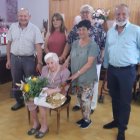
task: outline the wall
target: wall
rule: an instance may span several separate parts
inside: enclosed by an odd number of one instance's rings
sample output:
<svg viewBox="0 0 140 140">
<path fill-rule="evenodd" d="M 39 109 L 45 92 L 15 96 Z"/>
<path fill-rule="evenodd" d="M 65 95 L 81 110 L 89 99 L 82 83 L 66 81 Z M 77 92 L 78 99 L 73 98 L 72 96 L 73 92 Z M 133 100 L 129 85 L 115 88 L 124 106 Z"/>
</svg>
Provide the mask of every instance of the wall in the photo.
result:
<svg viewBox="0 0 140 140">
<path fill-rule="evenodd" d="M 3 19 L 4 17 L 4 21 L 9 22 L 13 22 L 17 21 L 17 0 L 1 0 L 0 3 L 0 15 Z"/>
<path fill-rule="evenodd" d="M 6 11 L 6 0 L 0 0 L 0 16 L 6 20 L 7 20 Z"/>
<path fill-rule="evenodd" d="M 112 20 L 113 19 L 113 15 L 115 6 L 121 3 L 126 3 L 129 7 L 131 12 L 130 19 L 133 23 L 140 24 L 140 17 L 139 13 L 140 7 L 140 0 L 50 0 L 50 17 L 54 12 L 58 11 L 57 12 L 65 13 L 65 22 L 68 29 L 70 30 L 72 26 L 74 17 L 79 14 L 79 10 L 81 6 L 81 5 L 85 4 L 89 4 L 95 8 L 93 9 L 101 8 L 110 9 L 111 11 L 109 18 L 110 19 Z"/>
<path fill-rule="evenodd" d="M 49 17 L 49 0 L 18 0 L 18 9 L 23 8 L 21 7 L 28 8 L 31 14 L 31 22 L 38 26 L 41 30 L 42 28 L 43 19 L 47 20 Z"/>
</svg>

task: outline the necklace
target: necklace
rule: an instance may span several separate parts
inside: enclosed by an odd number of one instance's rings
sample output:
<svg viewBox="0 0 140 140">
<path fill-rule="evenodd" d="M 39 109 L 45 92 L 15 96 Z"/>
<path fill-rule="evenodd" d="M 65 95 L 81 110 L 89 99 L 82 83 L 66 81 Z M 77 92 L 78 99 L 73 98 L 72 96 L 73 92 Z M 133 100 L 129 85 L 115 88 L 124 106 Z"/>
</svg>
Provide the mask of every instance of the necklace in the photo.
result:
<svg viewBox="0 0 140 140">
<path fill-rule="evenodd" d="M 54 83 L 54 80 L 56 76 L 60 69 L 60 66 L 59 66 L 56 71 L 57 72 L 51 72 L 49 69 L 48 73 L 47 78 L 50 79 L 50 84 Z"/>
</svg>

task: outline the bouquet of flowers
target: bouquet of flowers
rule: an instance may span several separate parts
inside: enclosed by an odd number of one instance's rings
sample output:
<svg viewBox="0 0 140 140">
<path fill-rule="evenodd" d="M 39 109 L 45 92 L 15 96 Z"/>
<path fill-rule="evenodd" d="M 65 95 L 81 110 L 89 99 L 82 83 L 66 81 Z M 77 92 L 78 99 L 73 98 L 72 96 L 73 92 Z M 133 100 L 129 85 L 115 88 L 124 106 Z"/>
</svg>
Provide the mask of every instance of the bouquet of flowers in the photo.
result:
<svg viewBox="0 0 140 140">
<path fill-rule="evenodd" d="M 100 9 L 100 8 L 96 10 L 93 12 L 93 18 L 97 24 L 98 23 L 103 24 L 107 19 L 110 12 L 110 10 L 106 11 L 104 9 Z"/>
<path fill-rule="evenodd" d="M 23 93 L 23 96 L 25 101 L 29 101 L 30 98 L 34 98 L 39 96 L 39 95 L 42 90 L 42 88 L 46 87 L 48 82 L 47 78 L 36 77 L 34 76 L 32 77 L 25 78 L 25 82 L 21 81 L 21 83 L 19 84 L 17 83 L 16 85 L 20 87 L 20 89 Z"/>
</svg>

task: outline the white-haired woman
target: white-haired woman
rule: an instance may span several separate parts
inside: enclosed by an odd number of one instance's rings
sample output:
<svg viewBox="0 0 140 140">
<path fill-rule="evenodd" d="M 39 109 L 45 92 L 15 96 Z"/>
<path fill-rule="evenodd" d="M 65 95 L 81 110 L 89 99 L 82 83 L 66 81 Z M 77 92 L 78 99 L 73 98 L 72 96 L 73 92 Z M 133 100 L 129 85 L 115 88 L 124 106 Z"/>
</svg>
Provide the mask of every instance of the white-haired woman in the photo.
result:
<svg viewBox="0 0 140 140">
<path fill-rule="evenodd" d="M 59 92 L 63 92 L 63 94 L 66 94 L 67 91 L 61 91 L 61 84 L 65 83 L 68 78 L 70 74 L 69 70 L 67 68 L 63 69 L 62 69 L 60 64 L 59 63 L 59 59 L 56 53 L 49 53 L 45 55 L 44 60 L 46 64 L 42 69 L 41 77 L 47 77 L 48 79 L 47 92 L 47 94 L 48 96 L 52 94 L 52 93 Z M 36 106 L 34 105 L 35 106 L 33 110 L 29 108 L 31 107 L 29 106 L 28 105 L 29 110 L 30 110 L 33 122 L 33 127 L 28 131 L 28 135 L 33 135 L 34 133 L 36 138 L 41 138 L 48 132 L 48 128 L 46 114 L 46 107 L 39 106 L 39 109 L 41 118 L 41 122 L 40 123 L 37 115 Z"/>
</svg>

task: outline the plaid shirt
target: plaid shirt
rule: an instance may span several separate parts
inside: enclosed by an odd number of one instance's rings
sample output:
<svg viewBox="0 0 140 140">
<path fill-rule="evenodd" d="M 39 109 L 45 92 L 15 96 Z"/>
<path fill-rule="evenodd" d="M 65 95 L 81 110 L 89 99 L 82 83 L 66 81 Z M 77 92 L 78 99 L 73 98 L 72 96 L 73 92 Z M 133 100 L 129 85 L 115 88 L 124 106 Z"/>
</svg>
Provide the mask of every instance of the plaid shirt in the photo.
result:
<svg viewBox="0 0 140 140">
<path fill-rule="evenodd" d="M 89 37 L 90 36 L 93 40 L 94 38 L 94 40 L 97 44 L 99 46 L 100 50 L 104 50 L 105 47 L 106 33 L 103 28 L 102 25 L 96 23 L 96 24 L 93 25 L 95 26 L 91 26 L 90 31 Z M 74 41 L 79 39 L 79 36 L 77 32 L 78 30 L 76 25 L 75 25 L 70 32 L 68 36 L 67 43 L 71 46 Z M 97 61 L 98 64 L 100 64 L 100 60 L 101 54 L 99 53 Z"/>
</svg>

